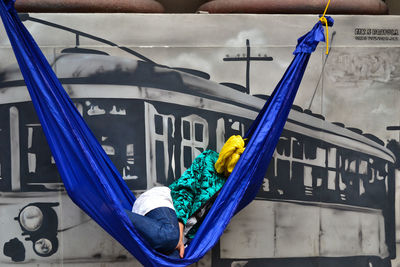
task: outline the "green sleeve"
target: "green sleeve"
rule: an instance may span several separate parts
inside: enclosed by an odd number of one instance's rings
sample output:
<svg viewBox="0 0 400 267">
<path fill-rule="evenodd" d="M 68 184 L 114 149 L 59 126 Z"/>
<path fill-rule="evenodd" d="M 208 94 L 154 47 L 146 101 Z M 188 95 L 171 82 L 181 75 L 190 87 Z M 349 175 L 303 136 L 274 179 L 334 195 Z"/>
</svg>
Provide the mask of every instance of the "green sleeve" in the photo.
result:
<svg viewBox="0 0 400 267">
<path fill-rule="evenodd" d="M 172 183 L 169 187 L 171 190 L 171 195 L 176 212 L 178 219 L 179 220 L 186 224 L 192 210 L 193 205 L 195 198 L 197 194 L 198 187 L 199 175 L 201 175 L 203 165 L 204 157 L 205 157 L 204 152 L 195 159 L 191 165 L 183 174 L 180 178 Z"/>
</svg>

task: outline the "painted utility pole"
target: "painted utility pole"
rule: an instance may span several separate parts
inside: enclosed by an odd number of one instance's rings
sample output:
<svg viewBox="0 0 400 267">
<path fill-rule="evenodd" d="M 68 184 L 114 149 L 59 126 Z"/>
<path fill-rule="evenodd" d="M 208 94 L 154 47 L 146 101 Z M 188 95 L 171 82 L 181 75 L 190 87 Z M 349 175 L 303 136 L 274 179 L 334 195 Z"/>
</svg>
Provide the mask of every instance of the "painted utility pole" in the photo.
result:
<svg viewBox="0 0 400 267">
<path fill-rule="evenodd" d="M 245 61 L 246 63 L 246 86 L 247 92 L 245 93 L 249 94 L 250 90 L 250 62 L 253 61 L 273 61 L 273 58 L 266 55 L 262 56 L 252 57 L 251 54 L 251 50 L 250 43 L 249 39 L 246 39 L 247 54 L 243 54 L 242 58 L 239 54 L 235 57 L 229 57 L 228 55 L 222 60 L 227 61 Z"/>
</svg>

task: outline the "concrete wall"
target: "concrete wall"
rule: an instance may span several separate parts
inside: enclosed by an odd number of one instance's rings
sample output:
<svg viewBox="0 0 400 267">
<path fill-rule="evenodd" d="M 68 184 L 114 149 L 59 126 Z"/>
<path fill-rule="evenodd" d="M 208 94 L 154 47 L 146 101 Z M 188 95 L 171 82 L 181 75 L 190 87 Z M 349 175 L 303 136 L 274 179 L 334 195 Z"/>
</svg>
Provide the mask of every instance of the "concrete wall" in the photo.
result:
<svg viewBox="0 0 400 267">
<path fill-rule="evenodd" d="M 292 59 L 296 40 L 318 21 L 318 16 L 243 15 L 39 14 L 29 14 L 34 18 L 53 23 L 53 27 L 28 19 L 25 23 L 60 78 L 65 78 L 64 86 L 73 97 L 77 107 L 132 190 L 137 194 L 157 184 L 167 184 L 176 179 L 185 167 L 202 148 L 218 149 L 227 137 L 233 134 L 243 134 L 265 101 L 256 96 L 270 94 Z M 399 131 L 388 131 L 388 126 L 398 126 L 400 122 L 399 58 L 400 50 L 398 18 L 389 16 L 335 16 L 336 23 L 331 32 L 331 53 L 326 59 L 324 43 L 320 45 L 311 58 L 292 111 L 256 201 L 234 218 L 220 242 L 197 266 L 379 266 L 392 260 L 394 266 L 400 266 L 395 258 L 395 225 L 394 194 L 399 172 L 394 165 L 400 154 L 387 146 L 391 144 L 399 146 Z M 74 205 L 66 194 L 25 88 L 5 32 L 0 30 L 0 184 L 1 224 L 0 244 L 8 249 L 0 257 L 2 266 L 14 266 L 16 262 L 39 266 L 63 265 L 80 266 L 140 266 L 133 257 Z M 38 209 L 51 218 L 54 229 L 40 229 L 52 232 L 52 240 L 25 240 L 21 226 L 25 223 L 32 228 L 40 222 Z M 250 54 L 263 60 L 251 62 L 247 82 L 245 62 L 228 62 L 224 58 L 247 58 L 246 40 L 249 40 Z M 202 132 L 185 132 L 184 124 L 201 126 Z M 56 24 L 88 34 L 80 37 L 78 45 L 76 34 Z M 130 84 L 121 84 L 121 70 L 125 75 Z M 97 83 L 96 76 L 100 82 L 107 75 L 108 83 Z M 174 68 L 161 68 L 153 62 Z"/>
</svg>

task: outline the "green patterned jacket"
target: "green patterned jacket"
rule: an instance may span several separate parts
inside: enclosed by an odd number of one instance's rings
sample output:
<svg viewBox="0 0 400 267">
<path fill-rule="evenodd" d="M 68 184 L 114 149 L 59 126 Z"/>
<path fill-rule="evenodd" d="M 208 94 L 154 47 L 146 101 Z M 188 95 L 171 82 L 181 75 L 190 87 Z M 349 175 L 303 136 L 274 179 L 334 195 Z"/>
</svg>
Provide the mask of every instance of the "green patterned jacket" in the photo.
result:
<svg viewBox="0 0 400 267">
<path fill-rule="evenodd" d="M 226 180 L 224 176 L 217 173 L 214 166 L 217 160 L 219 155 L 217 152 L 211 150 L 207 150 L 194 159 L 192 164 L 183 174 L 179 179 L 174 181 L 169 187 L 171 190 L 171 194 L 178 219 L 185 224 L 190 217 L 218 191 L 222 188 Z M 192 239 L 199 226 L 198 224 L 197 227 L 189 232 L 189 237 Z"/>
</svg>

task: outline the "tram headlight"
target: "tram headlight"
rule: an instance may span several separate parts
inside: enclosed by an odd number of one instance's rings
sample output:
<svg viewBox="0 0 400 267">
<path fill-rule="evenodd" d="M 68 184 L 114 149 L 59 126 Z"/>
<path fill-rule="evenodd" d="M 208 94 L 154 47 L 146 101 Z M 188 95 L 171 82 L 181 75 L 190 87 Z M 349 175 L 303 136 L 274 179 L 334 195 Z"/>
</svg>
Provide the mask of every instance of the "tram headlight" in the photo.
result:
<svg viewBox="0 0 400 267">
<path fill-rule="evenodd" d="M 24 208 L 21 212 L 19 217 L 19 221 L 22 227 L 27 231 L 28 231 L 32 232 L 37 230 L 42 226 L 43 220 L 43 213 L 39 207 L 31 205 L 33 206 L 28 206 Z"/>
<path fill-rule="evenodd" d="M 52 254 L 53 246 L 52 242 L 49 239 L 45 238 L 41 238 L 34 242 L 33 248 L 36 254 L 43 256 L 48 256 L 46 255 Z"/>
<path fill-rule="evenodd" d="M 42 257 L 48 257 L 57 252 L 59 243 L 57 238 L 58 228 L 58 217 L 56 211 L 52 208 L 59 205 L 59 203 L 40 203 L 31 203 L 21 209 L 18 215 L 18 217 L 13 218 L 19 222 L 22 231 L 22 235 L 29 236 L 24 239 L 32 241 L 32 248 L 36 254 Z"/>
</svg>

